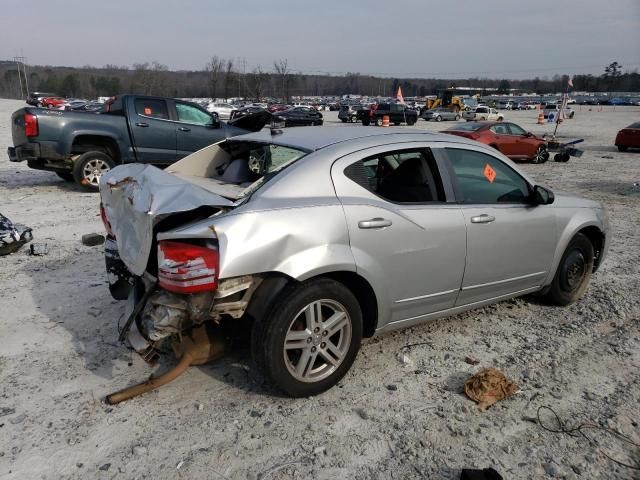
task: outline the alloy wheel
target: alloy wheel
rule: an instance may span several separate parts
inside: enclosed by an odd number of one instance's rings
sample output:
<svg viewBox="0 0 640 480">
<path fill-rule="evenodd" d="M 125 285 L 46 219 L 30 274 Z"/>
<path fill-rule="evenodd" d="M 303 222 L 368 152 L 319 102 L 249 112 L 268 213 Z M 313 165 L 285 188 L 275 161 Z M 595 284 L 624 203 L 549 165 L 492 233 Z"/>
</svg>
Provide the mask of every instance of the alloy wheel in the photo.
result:
<svg viewBox="0 0 640 480">
<path fill-rule="evenodd" d="M 92 159 L 87 161 L 82 170 L 84 179 L 86 180 L 87 184 L 97 187 L 99 184 L 100 177 L 111 169 L 110 165 L 102 159 Z"/>
<path fill-rule="evenodd" d="M 283 352 L 286 367 L 291 375 L 299 381 L 309 383 L 319 381 L 331 375 L 343 362 L 349 350 L 352 333 L 352 323 L 346 308 L 340 303 L 334 300 L 324 299 L 312 302 L 298 312 L 291 323 L 286 333 Z"/>
</svg>

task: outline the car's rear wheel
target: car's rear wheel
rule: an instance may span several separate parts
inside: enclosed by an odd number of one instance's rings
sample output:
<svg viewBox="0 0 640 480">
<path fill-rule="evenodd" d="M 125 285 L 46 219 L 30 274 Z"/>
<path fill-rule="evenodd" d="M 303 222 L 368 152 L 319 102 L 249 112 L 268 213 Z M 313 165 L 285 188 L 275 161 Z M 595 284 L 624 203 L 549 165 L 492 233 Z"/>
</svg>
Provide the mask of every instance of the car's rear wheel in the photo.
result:
<svg viewBox="0 0 640 480">
<path fill-rule="evenodd" d="M 628 149 L 628 147 L 623 145 L 618 145 L 617 147 L 620 152 L 626 152 Z"/>
<path fill-rule="evenodd" d="M 99 151 L 90 151 L 82 154 L 75 159 L 72 172 L 75 181 L 85 189 L 93 191 L 97 191 L 99 186 L 99 179 L 116 165 L 109 155 Z"/>
<path fill-rule="evenodd" d="M 438 123 L 439 122 L 443 119 L 442 118 L 439 114 L 438 117 L 437 115 L 435 119 Z"/>
<path fill-rule="evenodd" d="M 370 124 L 370 119 L 366 118 L 362 120 L 362 125 L 365 126 L 369 126 Z"/>
<path fill-rule="evenodd" d="M 537 149 L 535 154 L 532 159 L 532 162 L 536 164 L 544 163 L 548 160 L 549 154 L 547 151 L 546 147 L 544 145 L 540 145 Z"/>
<path fill-rule="evenodd" d="M 455 121 L 459 121 L 460 119 L 460 115 L 456 115 L 455 117 Z"/>
<path fill-rule="evenodd" d="M 302 397 L 318 394 L 334 386 L 349 370 L 358 352 L 362 336 L 362 314 L 357 299 L 344 285 L 330 279 L 319 279 L 293 285 L 285 290 L 274 308 L 264 319 L 255 322 L 252 332 L 252 354 L 257 367 L 282 390 L 293 397 Z"/>
<path fill-rule="evenodd" d="M 547 297 L 551 303 L 561 306 L 565 306 L 575 302 L 583 295 L 587 288 L 592 274 L 594 259 L 594 253 L 593 244 L 584 234 L 577 233 L 569 243 L 561 259 L 549 291 Z"/>
<path fill-rule="evenodd" d="M 342 118 L 342 120 L 341 118 L 342 123 L 347 123 L 347 119 Z"/>
<path fill-rule="evenodd" d="M 407 125 L 410 126 L 414 125 L 416 123 L 416 119 L 411 118 L 413 119 L 408 119 L 407 121 Z"/>
</svg>

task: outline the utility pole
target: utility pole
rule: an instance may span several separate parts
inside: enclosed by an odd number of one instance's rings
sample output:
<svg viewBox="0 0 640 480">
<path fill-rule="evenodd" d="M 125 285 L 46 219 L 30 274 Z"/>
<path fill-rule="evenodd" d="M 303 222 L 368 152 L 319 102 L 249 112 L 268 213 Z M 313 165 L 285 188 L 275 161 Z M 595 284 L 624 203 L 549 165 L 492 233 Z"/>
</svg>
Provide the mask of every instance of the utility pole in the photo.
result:
<svg viewBox="0 0 640 480">
<path fill-rule="evenodd" d="M 25 99 L 23 88 L 22 77 L 22 73 L 20 63 L 23 59 L 23 57 L 19 57 L 15 56 L 17 57 L 13 57 L 14 62 L 16 63 L 18 72 L 18 76 L 20 92 L 20 97 L 21 99 Z"/>
</svg>

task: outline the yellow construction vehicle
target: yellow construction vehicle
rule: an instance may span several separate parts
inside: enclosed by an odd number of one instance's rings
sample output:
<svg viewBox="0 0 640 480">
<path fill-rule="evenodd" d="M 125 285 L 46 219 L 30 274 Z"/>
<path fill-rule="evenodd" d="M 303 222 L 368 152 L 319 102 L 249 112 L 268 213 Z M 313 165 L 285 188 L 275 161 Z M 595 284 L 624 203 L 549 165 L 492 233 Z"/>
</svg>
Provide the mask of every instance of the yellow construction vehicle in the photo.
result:
<svg viewBox="0 0 640 480">
<path fill-rule="evenodd" d="M 429 109 L 440 107 L 447 108 L 455 112 L 458 112 L 464 109 L 464 105 L 454 88 L 448 88 L 450 89 L 441 90 L 439 91 L 436 99 L 428 99 L 426 102 L 426 108 Z"/>
</svg>

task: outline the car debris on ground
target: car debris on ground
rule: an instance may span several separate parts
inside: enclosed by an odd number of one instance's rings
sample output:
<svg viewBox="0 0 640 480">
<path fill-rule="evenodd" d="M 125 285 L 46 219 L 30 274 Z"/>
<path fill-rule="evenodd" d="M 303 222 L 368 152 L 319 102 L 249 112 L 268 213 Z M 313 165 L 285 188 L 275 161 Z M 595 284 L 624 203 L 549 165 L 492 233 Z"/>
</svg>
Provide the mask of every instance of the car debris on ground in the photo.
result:
<svg viewBox="0 0 640 480">
<path fill-rule="evenodd" d="M 0 256 L 8 255 L 17 251 L 25 244 L 31 241 L 33 237 L 31 228 L 25 226 L 20 224 L 15 224 L 8 218 L 1 214 L 0 215 Z"/>
<path fill-rule="evenodd" d="M 484 368 L 467 380 L 464 386 L 464 391 L 467 396 L 479 404 L 480 410 L 485 410 L 492 405 L 511 396 L 517 392 L 518 388 L 517 384 L 508 378 L 500 371 L 494 368 Z"/>
</svg>

